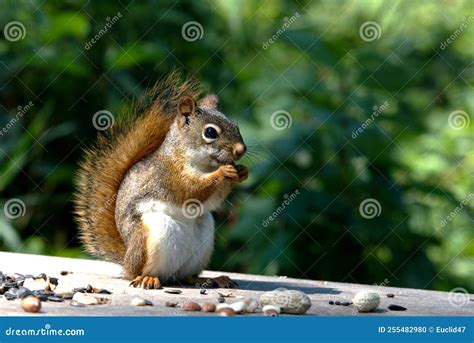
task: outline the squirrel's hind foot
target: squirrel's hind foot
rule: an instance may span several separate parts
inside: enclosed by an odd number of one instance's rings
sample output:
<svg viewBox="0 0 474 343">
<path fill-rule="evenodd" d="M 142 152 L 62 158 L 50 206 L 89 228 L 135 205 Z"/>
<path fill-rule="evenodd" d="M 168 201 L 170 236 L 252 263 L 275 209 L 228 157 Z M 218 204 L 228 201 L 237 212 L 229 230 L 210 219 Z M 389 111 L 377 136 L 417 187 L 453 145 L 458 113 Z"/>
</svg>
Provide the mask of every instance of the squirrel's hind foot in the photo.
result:
<svg viewBox="0 0 474 343">
<path fill-rule="evenodd" d="M 210 279 L 220 288 L 235 288 L 238 284 L 229 277 L 228 276 L 223 275 L 221 276 Z"/>
<path fill-rule="evenodd" d="M 194 276 L 188 279 L 189 284 L 194 284 L 200 287 L 219 288 L 234 288 L 239 285 L 229 277 L 224 275 L 221 276 L 212 278 L 207 278 Z"/>
<path fill-rule="evenodd" d="M 161 289 L 161 283 L 159 279 L 159 278 L 151 276 L 137 276 L 136 278 L 131 281 L 130 286 L 136 287 L 140 287 L 144 289 Z"/>
</svg>

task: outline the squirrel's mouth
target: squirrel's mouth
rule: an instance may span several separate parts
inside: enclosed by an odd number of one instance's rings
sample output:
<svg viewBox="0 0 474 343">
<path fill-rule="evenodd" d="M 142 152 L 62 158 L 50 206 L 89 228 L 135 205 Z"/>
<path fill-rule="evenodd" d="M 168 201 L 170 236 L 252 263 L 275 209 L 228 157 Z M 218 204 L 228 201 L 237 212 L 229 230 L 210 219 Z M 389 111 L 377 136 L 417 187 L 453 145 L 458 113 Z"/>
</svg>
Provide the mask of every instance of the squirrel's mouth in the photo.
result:
<svg viewBox="0 0 474 343">
<path fill-rule="evenodd" d="M 217 165 L 223 165 L 234 164 L 235 159 L 236 160 L 233 155 L 225 152 L 222 152 L 216 155 L 210 157 Z"/>
<path fill-rule="evenodd" d="M 234 164 L 234 160 L 233 159 L 225 158 L 221 158 L 213 157 L 212 159 L 216 164 L 221 165 L 225 165 Z"/>
</svg>

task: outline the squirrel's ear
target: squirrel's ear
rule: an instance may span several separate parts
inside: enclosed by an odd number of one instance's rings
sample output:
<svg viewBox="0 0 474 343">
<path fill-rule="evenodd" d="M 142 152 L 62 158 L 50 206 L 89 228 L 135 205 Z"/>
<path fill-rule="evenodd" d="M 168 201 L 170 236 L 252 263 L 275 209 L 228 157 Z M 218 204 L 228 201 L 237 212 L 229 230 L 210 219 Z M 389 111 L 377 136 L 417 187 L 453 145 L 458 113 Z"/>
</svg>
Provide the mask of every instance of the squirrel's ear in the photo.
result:
<svg viewBox="0 0 474 343">
<path fill-rule="evenodd" d="M 200 103 L 200 107 L 205 107 L 213 109 L 217 109 L 217 108 L 219 104 L 219 99 L 217 95 L 213 94 L 210 94 L 203 98 Z"/>
<path fill-rule="evenodd" d="M 189 96 L 185 96 L 180 99 L 178 106 L 178 111 L 180 116 L 179 121 L 180 119 L 181 126 L 183 126 L 189 122 L 189 116 L 193 114 L 195 109 L 195 103 L 194 99 Z"/>
</svg>

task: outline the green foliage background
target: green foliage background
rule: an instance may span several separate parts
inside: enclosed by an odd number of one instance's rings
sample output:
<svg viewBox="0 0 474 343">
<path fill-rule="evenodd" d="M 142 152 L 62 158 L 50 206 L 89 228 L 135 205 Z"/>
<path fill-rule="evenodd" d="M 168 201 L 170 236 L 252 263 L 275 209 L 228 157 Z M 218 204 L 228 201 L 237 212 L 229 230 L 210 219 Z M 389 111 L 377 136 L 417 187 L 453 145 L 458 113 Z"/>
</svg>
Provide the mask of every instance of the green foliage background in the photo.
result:
<svg viewBox="0 0 474 343">
<path fill-rule="evenodd" d="M 26 27 L 26 37 L 16 42 L 0 39 L 0 127 L 5 127 L 17 115 L 18 107 L 33 102 L 33 107 L 0 138 L 0 204 L 17 197 L 26 203 L 25 215 L 13 221 L 0 212 L 0 250 L 82 257 L 71 215 L 72 180 L 82 148 L 91 143 L 97 133 L 92 124 L 92 114 L 104 109 L 116 114 L 175 66 L 200 78 L 207 89 L 221 96 L 222 110 L 240 123 L 243 135 L 254 153 L 243 161 L 250 166 L 251 177 L 232 194 L 223 211 L 216 214 L 218 222 L 216 249 L 211 268 L 233 271 L 361 283 L 373 283 L 445 290 L 459 287 L 474 290 L 474 232 L 472 199 L 444 226 L 440 223 L 474 191 L 473 62 L 473 7 L 470 1 L 168 1 L 87 1 L 25 1 L 1 0 L 0 27 L 17 20 Z M 368 220 L 359 215 L 359 204 L 366 198 L 376 198 L 383 208 L 379 216 Z M 183 39 L 181 31 L 184 23 L 197 20 L 204 29 L 202 38 L 191 43 Z M 380 37 L 372 41 L 361 40 L 358 29 L 365 21 L 374 21 L 382 28 Z M 291 115 L 292 125 L 284 130 L 275 130 L 270 124 L 271 114 L 282 109 Z M 471 123 L 457 131 L 448 124 L 448 114 L 458 110 L 468 113 Z M 84 47 L 118 11 L 123 16 L 89 50 Z M 351 134 L 372 116 L 374 106 L 390 105 L 354 140 Z M 262 223 L 297 189 L 300 193 L 269 226 Z M 465 22 L 472 20 L 445 50 L 439 46 Z M 282 32 L 277 32 L 298 13 L 297 19 Z M 278 36 L 274 43 L 263 46 L 274 35 Z"/>
</svg>

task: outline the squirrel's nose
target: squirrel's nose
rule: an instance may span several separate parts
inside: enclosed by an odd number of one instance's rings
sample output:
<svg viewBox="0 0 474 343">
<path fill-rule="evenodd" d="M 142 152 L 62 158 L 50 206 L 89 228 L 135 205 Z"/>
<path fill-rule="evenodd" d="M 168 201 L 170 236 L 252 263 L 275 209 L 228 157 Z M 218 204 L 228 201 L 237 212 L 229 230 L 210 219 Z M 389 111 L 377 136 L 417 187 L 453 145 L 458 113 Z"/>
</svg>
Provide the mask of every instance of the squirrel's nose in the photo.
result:
<svg viewBox="0 0 474 343">
<path fill-rule="evenodd" d="M 242 157 L 246 151 L 246 147 L 245 144 L 239 143 L 238 143 L 234 145 L 233 154 L 238 158 Z"/>
</svg>

